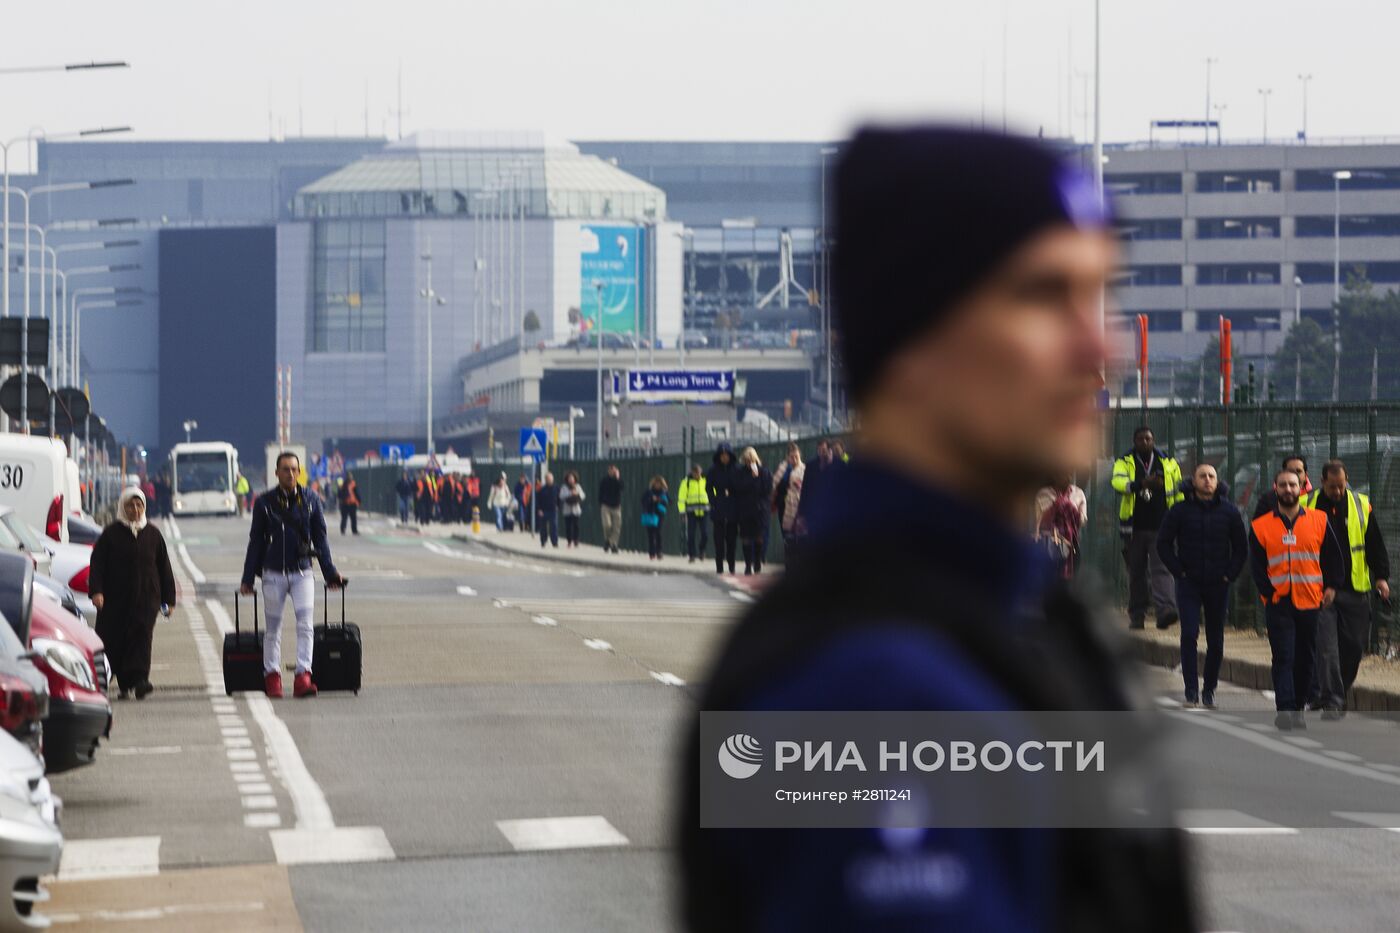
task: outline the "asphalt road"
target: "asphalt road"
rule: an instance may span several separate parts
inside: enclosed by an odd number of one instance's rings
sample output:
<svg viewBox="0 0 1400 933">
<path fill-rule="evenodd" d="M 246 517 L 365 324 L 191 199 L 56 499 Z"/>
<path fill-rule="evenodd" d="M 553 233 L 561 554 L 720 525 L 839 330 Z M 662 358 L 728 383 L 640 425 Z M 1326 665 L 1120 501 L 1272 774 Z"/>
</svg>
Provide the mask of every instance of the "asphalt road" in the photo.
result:
<svg viewBox="0 0 1400 933">
<path fill-rule="evenodd" d="M 157 632 L 153 697 L 117 704 L 114 732 L 95 765 L 54 780 L 65 801 L 66 862 L 48 911 L 64 929 L 217 930 L 231 929 L 652 931 L 674 929 L 670 800 L 678 735 L 712 651 L 741 605 L 718 579 L 575 568 L 452 541 L 429 541 L 370 517 L 358 538 L 331 537 L 337 564 L 351 580 L 347 612 L 365 633 L 365 688 L 359 696 L 325 694 L 313 701 L 224 698 L 217 667 L 221 631 L 229 624 L 247 524 L 235 519 L 186 520 L 165 530 L 176 554 L 182 606 Z M 1289 735 L 1272 730 L 1267 696 L 1222 686 L 1220 714 L 1169 710 L 1179 685 L 1168 672 L 1153 671 L 1148 682 L 1183 736 L 1183 822 L 1192 828 L 1209 930 L 1395 930 L 1400 814 L 1400 732 L 1394 724 L 1356 717 Z M 287 620 L 283 659 L 289 668 L 295 646 Z"/>
</svg>

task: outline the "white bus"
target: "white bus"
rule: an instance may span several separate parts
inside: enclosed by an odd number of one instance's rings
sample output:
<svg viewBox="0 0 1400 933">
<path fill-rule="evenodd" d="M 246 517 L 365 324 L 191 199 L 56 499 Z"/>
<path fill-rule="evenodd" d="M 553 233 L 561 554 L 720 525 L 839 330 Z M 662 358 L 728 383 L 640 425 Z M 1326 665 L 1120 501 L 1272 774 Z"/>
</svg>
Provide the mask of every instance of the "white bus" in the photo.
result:
<svg viewBox="0 0 1400 933">
<path fill-rule="evenodd" d="M 172 511 L 177 516 L 203 514 L 236 515 L 238 510 L 234 489 L 239 470 L 237 449 L 225 442 L 176 443 L 170 454 Z"/>
</svg>

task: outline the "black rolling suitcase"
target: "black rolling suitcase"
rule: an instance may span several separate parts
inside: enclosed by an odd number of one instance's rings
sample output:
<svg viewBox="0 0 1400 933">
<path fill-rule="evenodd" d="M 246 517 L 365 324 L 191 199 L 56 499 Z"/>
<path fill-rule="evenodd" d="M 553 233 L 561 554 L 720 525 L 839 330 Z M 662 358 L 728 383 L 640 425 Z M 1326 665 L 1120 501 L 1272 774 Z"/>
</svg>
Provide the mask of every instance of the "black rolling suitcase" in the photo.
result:
<svg viewBox="0 0 1400 933">
<path fill-rule="evenodd" d="M 250 632 L 242 632 L 240 624 L 240 597 L 235 591 L 235 632 L 225 634 L 223 648 L 223 674 L 226 693 L 230 695 L 236 691 L 264 691 L 263 633 L 259 630 L 257 594 L 255 590 L 253 597 L 253 626 Z"/>
<path fill-rule="evenodd" d="M 362 662 L 362 643 L 360 627 L 356 624 L 345 622 L 345 585 L 340 586 L 341 599 L 341 619 L 338 625 L 329 624 L 329 590 L 323 590 L 323 623 L 315 627 L 313 641 L 313 679 L 318 689 L 324 691 L 352 691 L 357 695 L 361 686 Z"/>
</svg>

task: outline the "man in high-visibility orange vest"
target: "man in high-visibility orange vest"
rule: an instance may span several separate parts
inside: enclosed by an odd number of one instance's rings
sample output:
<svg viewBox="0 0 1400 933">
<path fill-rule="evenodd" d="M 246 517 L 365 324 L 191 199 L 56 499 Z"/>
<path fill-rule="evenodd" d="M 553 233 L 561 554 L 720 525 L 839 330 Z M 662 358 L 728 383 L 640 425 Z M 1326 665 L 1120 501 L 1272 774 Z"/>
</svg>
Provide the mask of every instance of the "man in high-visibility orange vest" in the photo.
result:
<svg viewBox="0 0 1400 933">
<path fill-rule="evenodd" d="M 357 515 L 361 502 L 358 493 L 357 484 L 352 474 L 347 472 L 337 492 L 341 515 L 340 526 L 340 534 L 344 535 L 348 519 L 353 535 L 358 535 L 358 526 Z"/>
<path fill-rule="evenodd" d="M 1301 483 L 1298 474 L 1285 469 L 1275 476 L 1274 490 L 1278 501 L 1274 509 L 1252 521 L 1251 563 L 1252 574 L 1266 608 L 1266 626 L 1271 648 L 1276 710 L 1275 726 L 1281 730 L 1306 729 L 1302 710 L 1312 681 L 1319 609 L 1332 603 L 1336 590 L 1325 585 L 1324 578 L 1336 580 L 1343 558 L 1341 547 L 1323 512 L 1305 508 L 1300 504 Z"/>
</svg>

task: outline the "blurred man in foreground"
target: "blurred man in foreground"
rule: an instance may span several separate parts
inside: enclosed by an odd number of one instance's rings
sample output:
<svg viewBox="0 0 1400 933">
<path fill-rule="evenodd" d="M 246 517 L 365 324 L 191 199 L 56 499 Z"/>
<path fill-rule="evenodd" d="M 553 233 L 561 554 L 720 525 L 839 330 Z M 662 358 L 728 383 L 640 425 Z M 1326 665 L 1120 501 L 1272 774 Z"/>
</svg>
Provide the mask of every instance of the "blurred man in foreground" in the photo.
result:
<svg viewBox="0 0 1400 933">
<path fill-rule="evenodd" d="M 700 710 L 1124 710 L 1131 706 L 1119 661 L 1104 647 L 1089 608 L 1054 580 L 1043 554 L 1024 536 L 1024 518 L 1044 477 L 1072 472 L 1094 457 L 1097 432 L 1095 402 L 1104 350 L 1098 307 L 1116 256 L 1107 217 L 1089 181 L 1028 141 L 961 130 L 864 130 L 845 149 L 836 176 L 837 244 L 833 284 L 848 387 L 858 413 L 855 457 L 832 477 L 808 516 L 809 542 L 802 561 L 768 590 L 733 633 L 707 683 Z M 698 776 L 715 752 L 689 743 L 681 824 L 685 919 L 691 930 L 1005 930 L 1142 931 L 1195 929 L 1180 836 L 1176 831 L 915 829 L 911 831 L 700 829 Z"/>
</svg>

